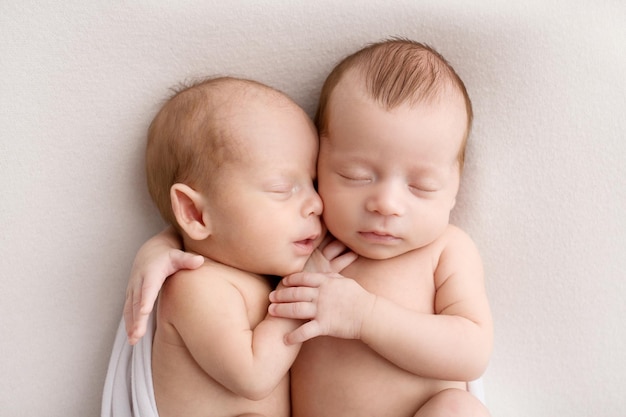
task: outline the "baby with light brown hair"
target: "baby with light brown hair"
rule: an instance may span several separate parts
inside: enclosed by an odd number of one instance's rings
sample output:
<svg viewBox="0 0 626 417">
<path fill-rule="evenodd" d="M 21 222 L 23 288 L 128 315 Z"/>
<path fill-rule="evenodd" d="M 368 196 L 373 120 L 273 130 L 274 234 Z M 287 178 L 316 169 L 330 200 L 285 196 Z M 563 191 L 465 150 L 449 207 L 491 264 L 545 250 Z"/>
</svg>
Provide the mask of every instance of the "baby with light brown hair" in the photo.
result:
<svg viewBox="0 0 626 417">
<path fill-rule="evenodd" d="M 146 155 L 146 168 L 149 191 L 164 218 L 181 234 L 183 250 L 203 256 L 203 263 L 197 269 L 178 272 L 163 285 L 157 307 L 155 334 L 152 349 L 152 367 L 155 398 L 159 416 L 241 416 L 245 415 L 290 416 L 289 369 L 300 348 L 300 344 L 285 345 L 285 335 L 302 323 L 296 320 L 267 316 L 270 292 L 274 287 L 272 277 L 287 275 L 301 270 L 322 239 L 321 213 L 322 203 L 314 187 L 318 142 L 315 128 L 303 110 L 282 93 L 256 82 L 231 78 L 217 78 L 199 82 L 178 92 L 162 107 L 149 128 Z"/>
</svg>

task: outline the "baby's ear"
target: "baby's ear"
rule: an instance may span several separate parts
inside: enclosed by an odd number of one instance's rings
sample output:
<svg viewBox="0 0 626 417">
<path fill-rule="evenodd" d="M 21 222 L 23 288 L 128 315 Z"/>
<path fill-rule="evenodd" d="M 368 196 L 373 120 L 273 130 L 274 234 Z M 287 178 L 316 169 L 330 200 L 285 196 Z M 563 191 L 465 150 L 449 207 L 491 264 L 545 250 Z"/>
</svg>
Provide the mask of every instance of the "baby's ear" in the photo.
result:
<svg viewBox="0 0 626 417">
<path fill-rule="evenodd" d="M 181 229 L 193 240 L 203 240 L 210 236 L 211 232 L 211 225 L 208 213 L 205 212 L 205 202 L 204 198 L 201 194 L 185 184 L 177 183 L 170 188 L 170 196 L 173 213 Z"/>
</svg>

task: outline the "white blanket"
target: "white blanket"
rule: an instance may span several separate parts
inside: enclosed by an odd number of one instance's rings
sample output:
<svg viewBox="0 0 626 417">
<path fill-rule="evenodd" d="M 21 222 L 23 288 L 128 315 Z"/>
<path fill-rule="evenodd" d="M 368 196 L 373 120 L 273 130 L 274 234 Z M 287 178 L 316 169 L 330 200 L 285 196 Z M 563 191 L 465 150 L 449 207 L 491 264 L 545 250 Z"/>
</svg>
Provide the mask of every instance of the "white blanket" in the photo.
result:
<svg viewBox="0 0 626 417">
<path fill-rule="evenodd" d="M 486 405 L 483 381 L 482 377 L 478 379 L 467 383 L 467 390 L 478 399 L 485 405 Z"/>
<path fill-rule="evenodd" d="M 101 412 L 101 417 L 158 417 L 153 387 L 151 367 L 151 353 L 153 337 L 155 326 L 153 314 L 149 318 L 146 335 L 134 346 L 128 345 L 123 318 L 121 321 L 116 336 L 110 360 L 104 387 Z"/>
</svg>

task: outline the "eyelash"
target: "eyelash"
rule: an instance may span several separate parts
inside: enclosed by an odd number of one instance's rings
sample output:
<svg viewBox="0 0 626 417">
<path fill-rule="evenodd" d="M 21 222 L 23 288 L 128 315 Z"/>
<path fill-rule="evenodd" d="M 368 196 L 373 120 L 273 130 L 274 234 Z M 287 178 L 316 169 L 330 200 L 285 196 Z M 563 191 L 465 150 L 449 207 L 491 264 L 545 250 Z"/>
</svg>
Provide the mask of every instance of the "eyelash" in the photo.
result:
<svg viewBox="0 0 626 417">
<path fill-rule="evenodd" d="M 367 175 L 362 176 L 342 173 L 340 172 L 336 172 L 342 179 L 353 182 L 362 182 L 360 183 L 370 182 L 372 179 L 372 177 Z M 409 184 L 408 187 L 411 192 L 415 194 L 432 194 L 437 192 L 440 190 L 436 187 L 429 187 L 414 185 Z"/>
<path fill-rule="evenodd" d="M 429 189 L 425 187 L 422 187 L 410 185 L 409 187 L 412 192 L 415 193 L 419 193 L 432 194 L 438 191 L 437 189 Z"/>
<path fill-rule="evenodd" d="M 367 176 L 348 175 L 340 173 L 338 175 L 344 179 L 351 181 L 370 181 L 371 178 Z"/>
<path fill-rule="evenodd" d="M 270 193 L 275 195 L 286 196 L 292 194 L 295 188 L 294 186 L 288 185 L 279 185 L 271 188 L 269 190 Z"/>
</svg>

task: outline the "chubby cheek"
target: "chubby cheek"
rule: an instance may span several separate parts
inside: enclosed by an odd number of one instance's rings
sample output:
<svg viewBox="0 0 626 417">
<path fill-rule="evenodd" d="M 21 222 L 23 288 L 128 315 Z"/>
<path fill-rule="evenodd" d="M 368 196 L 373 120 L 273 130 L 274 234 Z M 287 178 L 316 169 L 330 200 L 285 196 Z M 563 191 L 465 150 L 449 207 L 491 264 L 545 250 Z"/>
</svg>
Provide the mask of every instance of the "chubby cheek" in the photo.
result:
<svg viewBox="0 0 626 417">
<path fill-rule="evenodd" d="M 354 202 L 347 198 L 343 198 L 339 199 L 335 198 L 327 198 L 325 201 L 323 195 L 322 197 L 324 204 L 324 210 L 322 215 L 325 225 L 333 236 L 341 240 L 341 237 L 347 233 L 352 228 L 354 223 L 358 218 Z M 334 193 L 334 197 L 342 194 Z"/>
<path fill-rule="evenodd" d="M 422 246 L 433 241 L 442 235 L 448 226 L 449 222 L 449 211 L 443 206 L 438 209 L 429 213 L 422 213 L 414 217 L 411 222 L 413 231 L 413 235 L 419 242 L 418 246 Z"/>
</svg>

